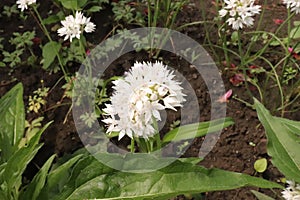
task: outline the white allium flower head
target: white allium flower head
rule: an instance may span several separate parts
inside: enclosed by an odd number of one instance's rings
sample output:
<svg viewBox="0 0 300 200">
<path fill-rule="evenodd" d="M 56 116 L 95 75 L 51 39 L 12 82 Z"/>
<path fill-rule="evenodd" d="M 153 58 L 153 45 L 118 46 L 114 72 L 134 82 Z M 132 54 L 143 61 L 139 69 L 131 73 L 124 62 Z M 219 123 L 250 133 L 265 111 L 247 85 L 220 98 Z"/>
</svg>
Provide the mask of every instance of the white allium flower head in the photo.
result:
<svg viewBox="0 0 300 200">
<path fill-rule="evenodd" d="M 111 98 L 111 104 L 106 104 L 106 108 L 104 110 L 106 118 L 102 121 L 108 125 L 107 133 L 115 132 L 119 132 L 119 140 L 126 135 L 130 137 L 142 137 L 147 139 L 156 133 L 153 124 L 153 120 L 160 121 L 161 119 L 159 110 L 170 109 L 177 111 L 175 107 L 182 107 L 182 102 L 185 101 L 180 82 L 174 80 L 175 74 L 160 62 L 150 63 L 142 63 L 136 62 L 129 72 L 126 73 L 123 79 L 120 79 L 113 82 L 114 86 L 113 85 L 114 92 Z"/>
<path fill-rule="evenodd" d="M 80 35 L 83 31 L 88 32 L 86 33 L 93 32 L 95 29 L 95 24 L 91 22 L 90 23 L 90 18 L 86 18 L 82 13 L 77 11 L 74 18 L 73 14 L 68 16 L 60 23 L 64 26 L 63 27 L 57 30 L 59 36 L 65 36 L 64 39 L 64 40 L 68 40 L 69 39 L 71 43 L 73 39 L 76 38 L 80 39 Z"/>
<path fill-rule="evenodd" d="M 259 5 L 254 5 L 255 0 L 224 0 L 225 4 L 225 5 L 219 12 L 219 16 L 222 17 L 229 15 L 229 17 L 226 22 L 230 25 L 232 26 L 232 28 L 236 30 L 241 29 L 245 26 L 252 26 L 254 23 L 254 18 L 253 18 L 255 14 L 259 14 L 261 10 L 261 6 Z"/>
<path fill-rule="evenodd" d="M 283 3 L 286 4 L 287 8 L 290 8 L 292 12 L 296 12 L 294 13 L 299 14 L 300 12 L 300 0 L 283 0 Z"/>
<path fill-rule="evenodd" d="M 297 184 L 293 181 L 287 181 L 288 185 L 289 185 L 282 193 L 283 198 L 287 200 L 300 200 L 300 184 Z"/>
<path fill-rule="evenodd" d="M 32 4 L 36 3 L 36 0 L 17 0 L 16 3 L 21 10 L 21 11 L 25 11 L 23 10 L 28 9 L 28 6 Z"/>
</svg>

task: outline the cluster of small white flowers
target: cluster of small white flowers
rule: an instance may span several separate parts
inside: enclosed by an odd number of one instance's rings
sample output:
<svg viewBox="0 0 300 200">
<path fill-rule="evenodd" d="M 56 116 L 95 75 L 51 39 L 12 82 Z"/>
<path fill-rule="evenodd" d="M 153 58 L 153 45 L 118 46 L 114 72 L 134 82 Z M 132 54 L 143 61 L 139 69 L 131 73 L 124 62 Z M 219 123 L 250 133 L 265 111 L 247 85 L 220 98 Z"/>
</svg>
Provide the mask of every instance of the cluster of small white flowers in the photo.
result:
<svg viewBox="0 0 300 200">
<path fill-rule="evenodd" d="M 241 29 L 245 26 L 244 25 L 248 26 L 252 26 L 254 22 L 254 18 L 252 17 L 256 14 L 259 14 L 261 10 L 261 6 L 259 5 L 254 5 L 255 0 L 224 0 L 224 1 L 226 5 L 219 12 L 220 17 L 225 17 L 228 13 L 230 17 L 227 19 L 227 23 L 232 26 L 232 28 L 236 30 Z"/>
<path fill-rule="evenodd" d="M 291 11 L 297 13 L 295 14 L 299 14 L 300 12 L 300 0 L 283 0 L 283 3 L 286 4 L 287 8 L 291 8 Z"/>
<path fill-rule="evenodd" d="M 25 11 L 23 10 L 28 9 L 28 6 L 32 4 L 36 3 L 36 0 L 17 0 L 16 3 L 21 10 L 21 11 Z"/>
<path fill-rule="evenodd" d="M 111 104 L 106 104 L 104 111 L 107 118 L 102 121 L 109 125 L 106 133 L 119 132 L 119 139 L 121 139 L 125 134 L 132 138 L 133 136 L 147 138 L 154 136 L 156 132 L 153 126 L 153 120 L 160 121 L 161 119 L 159 111 L 166 109 L 171 109 L 176 111 L 175 107 L 182 107 L 181 103 L 185 101 L 180 82 L 173 80 L 175 76 L 172 71 L 168 70 L 166 66 L 159 62 L 151 63 L 142 63 L 136 62 L 129 72 L 125 74 L 124 78 L 113 82 L 115 86 L 113 87 L 114 93 L 111 98 Z"/>
<path fill-rule="evenodd" d="M 75 15 L 75 19 L 73 15 L 70 15 L 65 18 L 65 20 L 61 21 L 61 23 L 63 26 L 63 27 L 57 30 L 59 36 L 65 36 L 64 40 L 70 39 L 70 42 L 72 42 L 73 38 L 77 38 L 80 39 L 80 35 L 83 31 L 83 30 L 88 33 L 91 32 L 93 32 L 95 29 L 95 24 L 91 22 L 90 23 L 90 18 L 85 17 L 82 13 L 77 11 Z"/>
<path fill-rule="evenodd" d="M 287 200 L 300 200 L 300 184 L 297 184 L 293 181 L 287 181 L 287 182 L 289 185 L 282 193 L 283 198 Z"/>
</svg>

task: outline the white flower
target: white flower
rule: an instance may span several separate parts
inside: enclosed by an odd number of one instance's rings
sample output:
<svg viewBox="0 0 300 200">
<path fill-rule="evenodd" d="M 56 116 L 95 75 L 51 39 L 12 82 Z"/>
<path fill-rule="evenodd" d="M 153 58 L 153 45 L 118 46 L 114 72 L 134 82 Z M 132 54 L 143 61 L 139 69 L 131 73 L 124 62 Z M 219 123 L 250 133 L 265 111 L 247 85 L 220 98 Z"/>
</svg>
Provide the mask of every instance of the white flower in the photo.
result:
<svg viewBox="0 0 300 200">
<path fill-rule="evenodd" d="M 283 198 L 287 200 L 300 200 L 300 184 L 297 184 L 293 181 L 287 181 L 287 182 L 289 185 L 282 193 Z"/>
<path fill-rule="evenodd" d="M 300 12 L 300 0 L 283 0 L 283 3 L 286 4 L 287 8 L 291 8 L 291 11 L 297 13 L 295 14 L 299 14 Z"/>
<path fill-rule="evenodd" d="M 253 16 L 256 14 L 259 14 L 261 10 L 261 6 L 257 5 L 254 5 L 255 0 L 224 0 L 224 1 L 226 5 L 219 12 L 219 16 L 222 17 L 229 15 L 229 17 L 226 22 L 230 25 L 232 26 L 232 28 L 236 30 L 241 29 L 245 26 L 244 25 L 248 26 L 252 26 L 254 22 Z"/>
<path fill-rule="evenodd" d="M 28 9 L 28 6 L 34 3 L 36 3 L 36 0 L 17 0 L 16 3 L 21 10 L 21 11 L 25 11 L 23 10 Z"/>
<path fill-rule="evenodd" d="M 82 13 L 77 11 L 75 15 L 75 19 L 73 15 L 70 15 L 65 18 L 65 20 L 61 21 L 61 23 L 63 26 L 63 27 L 57 30 L 59 36 L 65 36 L 64 39 L 65 40 L 71 39 L 70 40 L 71 43 L 74 37 L 80 39 L 80 36 L 83 31 L 88 32 L 86 33 L 93 32 L 95 29 L 95 24 L 91 22 L 90 23 L 90 18 L 86 18 Z"/>
<path fill-rule="evenodd" d="M 166 66 L 159 62 L 151 63 L 142 63 L 136 62 L 129 72 L 125 74 L 124 78 L 113 82 L 114 84 L 114 92 L 111 98 L 111 104 L 106 104 L 106 108 L 102 110 L 106 113 L 106 118 L 102 121 L 108 125 L 107 133 L 115 132 L 119 132 L 119 139 L 126 135 L 130 137 L 139 137 L 148 138 L 153 136 L 156 132 L 153 126 L 153 120 L 160 121 L 161 119 L 159 111 L 166 109 L 172 109 L 176 111 L 175 107 L 182 107 L 182 102 L 184 102 L 184 96 L 180 82 L 173 80 L 175 76 L 172 71 L 168 70 Z"/>
</svg>

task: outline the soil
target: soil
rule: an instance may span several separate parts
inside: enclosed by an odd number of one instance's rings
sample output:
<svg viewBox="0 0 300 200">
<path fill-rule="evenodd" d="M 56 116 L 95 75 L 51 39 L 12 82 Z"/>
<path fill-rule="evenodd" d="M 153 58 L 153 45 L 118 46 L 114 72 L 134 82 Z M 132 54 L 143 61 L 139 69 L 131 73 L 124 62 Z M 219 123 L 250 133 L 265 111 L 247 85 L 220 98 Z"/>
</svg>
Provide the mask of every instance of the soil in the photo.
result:
<svg viewBox="0 0 300 200">
<path fill-rule="evenodd" d="M 25 105 L 27 105 L 29 96 L 35 90 L 42 86 L 40 79 L 44 80 L 44 86 L 52 88 L 51 89 L 47 98 L 47 103 L 39 114 L 28 113 L 26 117 L 29 121 L 39 116 L 44 116 L 44 123 L 53 120 L 54 122 L 43 134 L 41 141 L 45 144 L 28 168 L 24 175 L 29 181 L 41 165 L 54 153 L 61 156 L 67 153 L 71 153 L 83 146 L 76 130 L 72 117 L 69 111 L 71 104 L 71 100 L 66 98 L 62 99 L 64 91 L 61 87 L 65 82 L 60 78 L 64 75 L 60 72 L 50 74 L 39 67 L 25 66 L 21 66 L 14 69 L 6 68 L 0 68 L 0 97 L 18 82 L 22 82 L 24 87 L 24 99 Z M 230 99 L 227 105 L 227 116 L 233 118 L 236 124 L 223 130 L 221 135 L 217 143 L 212 150 L 204 159 L 200 164 L 209 168 L 213 167 L 248 174 L 253 176 L 262 177 L 268 180 L 279 182 L 283 175 L 271 164 L 271 158 L 267 155 L 266 146 L 267 142 L 263 127 L 260 125 L 255 111 L 235 99 Z M 189 64 L 175 57 L 163 53 L 164 62 L 175 68 L 179 66 L 178 70 L 185 76 L 194 90 L 198 98 L 201 114 L 200 121 L 209 120 L 210 110 L 210 98 L 205 85 L 201 77 Z M 221 199 L 236 200 L 252 200 L 256 199 L 252 194 L 250 190 L 257 190 L 269 195 L 277 199 L 280 191 L 273 191 L 247 187 L 230 191 L 210 192 L 202 195 L 202 199 L 209 200 L 217 200 Z M 29 16 L 31 24 L 25 24 L 17 18 L 1 18 L 0 29 L 0 35 L 6 39 L 5 45 L 8 45 L 8 39 L 12 33 L 18 31 L 23 32 L 27 30 L 32 30 L 32 27 L 36 27 L 37 35 L 41 37 L 42 35 L 31 16 Z M 106 73 L 107 76 L 116 75 L 122 75 L 136 60 L 141 61 L 148 57 L 145 53 L 136 54 L 130 53 L 115 61 L 111 67 L 118 70 L 112 70 Z M 195 1 L 195 5 L 190 5 L 184 8 L 179 17 L 178 24 L 182 24 L 203 19 L 201 13 L 199 1 Z M 220 69 L 226 90 L 232 89 L 234 94 L 246 101 L 251 101 L 247 94 L 244 86 L 235 87 L 229 82 L 230 74 L 225 71 L 225 66 L 219 65 Z M 271 1 L 266 11 L 266 20 L 272 21 L 273 18 L 279 18 L 284 19 L 286 11 L 279 1 Z M 205 33 L 202 25 L 194 25 L 181 31 L 197 41 L 201 44 L 205 41 Z M 198 156 L 199 150 L 203 141 L 202 137 L 194 140 L 191 146 L 184 155 L 184 157 L 193 157 Z M 253 167 L 254 162 L 260 158 L 268 158 L 268 168 L 264 173 L 260 174 L 256 173 Z M 213 1 L 206 3 L 208 14 L 207 19 L 211 18 L 215 15 L 215 11 L 212 5 Z M 166 126 L 173 120 L 178 118 L 177 114 L 171 113 Z M 274 31 L 274 24 L 266 23 L 265 29 L 269 31 Z M 103 30 L 106 34 L 101 33 L 102 40 L 110 29 L 108 24 Z M 7 0 L 0 3 L 4 5 L 12 5 L 12 2 Z M 299 116 L 294 115 L 290 115 L 289 118 L 299 120 Z M 220 56 L 219 60 L 223 60 L 223 55 L 220 50 Z M 181 196 L 176 199 L 188 199 L 187 197 Z M 102 22 L 97 22 L 97 27 L 101 27 Z M 278 16 L 273 16 L 275 9 Z M 43 12 L 48 8 L 41 8 Z"/>
</svg>

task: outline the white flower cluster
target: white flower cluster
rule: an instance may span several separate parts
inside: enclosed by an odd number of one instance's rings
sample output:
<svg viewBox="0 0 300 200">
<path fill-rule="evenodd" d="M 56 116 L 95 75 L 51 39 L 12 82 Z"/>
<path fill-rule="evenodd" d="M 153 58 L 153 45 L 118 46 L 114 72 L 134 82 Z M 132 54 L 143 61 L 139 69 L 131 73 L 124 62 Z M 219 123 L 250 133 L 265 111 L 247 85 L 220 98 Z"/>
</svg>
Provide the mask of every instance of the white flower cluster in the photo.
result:
<svg viewBox="0 0 300 200">
<path fill-rule="evenodd" d="M 61 23 L 63 26 L 63 27 L 57 30 L 59 36 L 65 36 L 64 40 L 70 39 L 70 42 L 72 42 L 72 39 L 76 37 L 76 38 L 80 39 L 80 35 L 83 31 L 88 32 L 86 33 L 93 32 L 95 29 L 95 24 L 91 22 L 90 23 L 90 18 L 85 17 L 82 13 L 77 11 L 75 15 L 75 19 L 73 15 L 70 15 L 65 18 L 65 20 L 61 21 Z"/>
<path fill-rule="evenodd" d="M 287 181 L 287 182 L 289 185 L 282 193 L 283 198 L 287 200 L 300 200 L 300 184 L 297 184 L 293 181 Z"/>
<path fill-rule="evenodd" d="M 16 3 L 21 10 L 21 11 L 25 11 L 23 10 L 28 9 L 28 6 L 32 4 L 36 3 L 36 0 L 17 0 Z"/>
<path fill-rule="evenodd" d="M 232 26 L 232 28 L 236 30 L 241 29 L 245 26 L 244 25 L 248 26 L 252 26 L 254 22 L 254 18 L 252 17 L 256 14 L 259 14 L 261 10 L 261 6 L 259 5 L 254 5 L 255 0 L 224 0 L 225 4 L 224 8 L 219 11 L 219 15 L 224 18 L 228 13 L 230 17 L 227 19 L 227 23 Z"/>
<path fill-rule="evenodd" d="M 159 62 L 151 63 L 142 63 L 136 62 L 129 72 L 125 74 L 124 78 L 113 82 L 115 86 L 113 88 L 115 91 L 111 98 L 111 104 L 106 104 L 104 111 L 107 118 L 102 121 L 109 125 L 108 128 L 107 133 L 115 132 L 119 132 L 119 138 L 120 140 L 125 134 L 132 138 L 133 136 L 138 137 L 142 137 L 147 139 L 155 135 L 156 131 L 153 126 L 153 120 L 160 121 L 161 119 L 159 111 L 166 109 L 171 109 L 176 111 L 175 107 L 182 107 L 181 103 L 185 101 L 180 82 L 173 80 L 175 76 L 172 71 L 168 70 L 166 66 Z"/>
<path fill-rule="evenodd" d="M 300 0 L 283 0 L 283 3 L 286 4 L 287 8 L 291 8 L 291 11 L 297 13 L 295 14 L 299 14 L 300 12 Z"/>
</svg>

